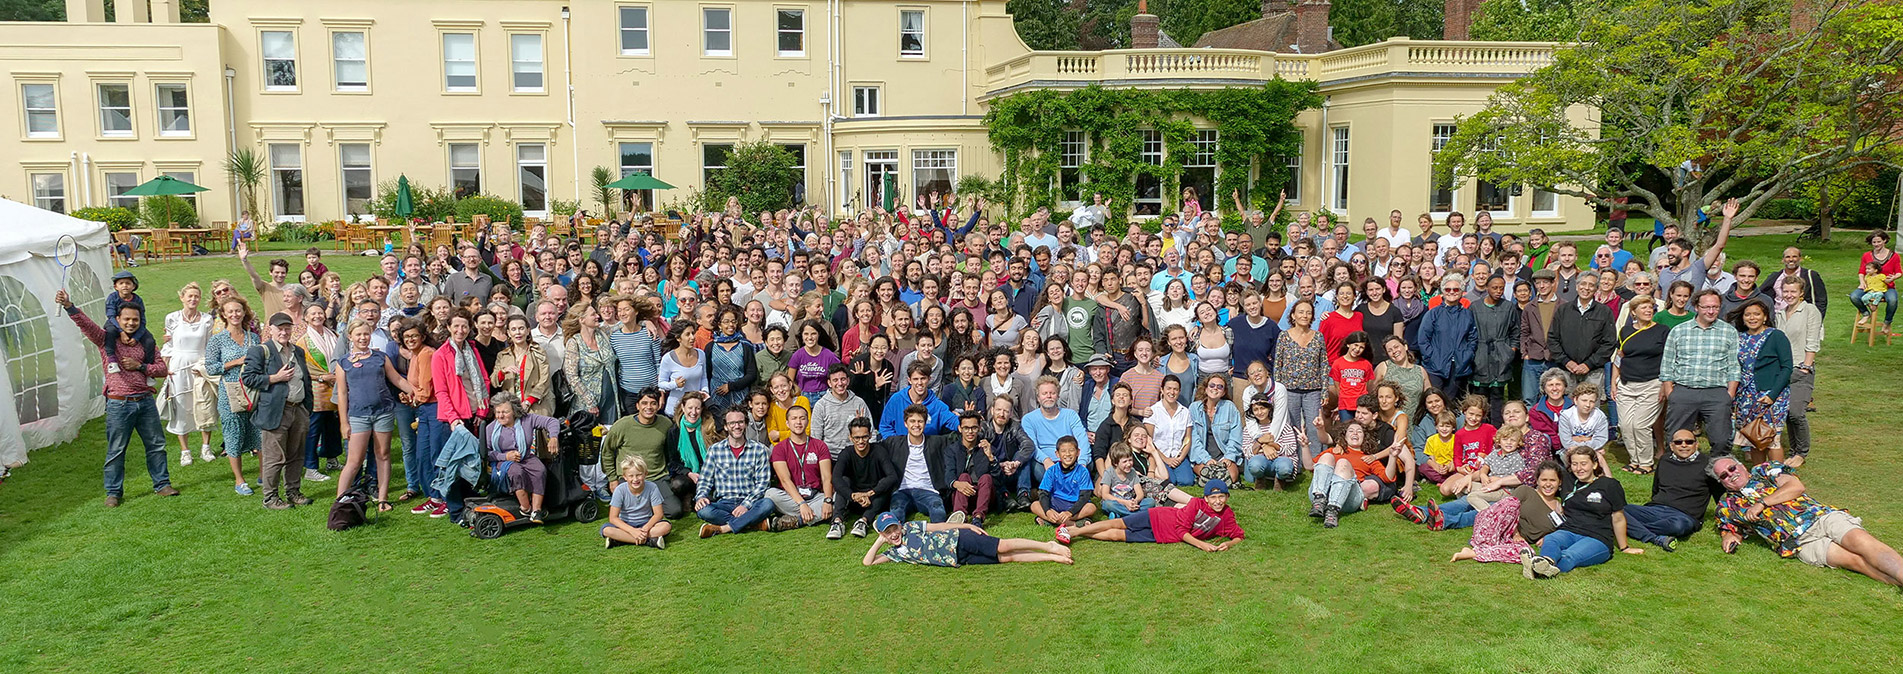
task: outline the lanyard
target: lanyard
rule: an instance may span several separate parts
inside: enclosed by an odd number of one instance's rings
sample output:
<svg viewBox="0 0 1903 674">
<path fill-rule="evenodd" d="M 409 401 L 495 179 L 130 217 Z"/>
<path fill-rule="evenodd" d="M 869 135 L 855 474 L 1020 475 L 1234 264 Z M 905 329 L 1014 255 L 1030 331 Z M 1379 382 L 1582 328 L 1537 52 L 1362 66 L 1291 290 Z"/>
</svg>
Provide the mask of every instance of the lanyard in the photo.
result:
<svg viewBox="0 0 1903 674">
<path fill-rule="evenodd" d="M 1639 328 L 1626 336 L 1620 339 L 1619 344 L 1619 350 L 1623 353 L 1626 344 L 1630 339 L 1656 326 L 1656 321 L 1654 323 L 1643 328 Z"/>
<path fill-rule="evenodd" d="M 1586 482 L 1577 485 L 1564 497 L 1560 499 L 1562 503 L 1569 500 L 1580 491 L 1588 488 L 1592 486 L 1593 482 Z"/>
</svg>

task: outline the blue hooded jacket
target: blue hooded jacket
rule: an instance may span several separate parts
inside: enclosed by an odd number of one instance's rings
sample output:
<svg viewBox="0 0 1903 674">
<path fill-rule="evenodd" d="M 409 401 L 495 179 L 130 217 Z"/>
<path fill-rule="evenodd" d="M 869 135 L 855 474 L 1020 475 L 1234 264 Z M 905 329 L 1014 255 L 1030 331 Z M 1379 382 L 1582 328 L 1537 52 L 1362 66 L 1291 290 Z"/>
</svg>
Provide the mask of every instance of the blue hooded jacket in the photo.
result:
<svg viewBox="0 0 1903 674">
<path fill-rule="evenodd" d="M 1456 302 L 1449 302 L 1432 309 L 1423 314 L 1415 346 L 1421 357 L 1421 364 L 1428 373 L 1443 380 L 1452 377 L 1467 377 L 1471 375 L 1473 358 L 1478 340 L 1477 327 L 1472 311 Z"/>
<path fill-rule="evenodd" d="M 880 437 L 903 437 L 908 434 L 904 424 L 904 412 L 912 404 L 910 394 L 911 386 L 895 392 L 887 402 L 882 412 L 878 427 Z M 958 426 L 958 419 L 955 413 L 931 391 L 927 388 L 923 401 L 919 403 L 926 407 L 929 414 L 924 434 L 928 436 L 955 432 Z"/>
</svg>

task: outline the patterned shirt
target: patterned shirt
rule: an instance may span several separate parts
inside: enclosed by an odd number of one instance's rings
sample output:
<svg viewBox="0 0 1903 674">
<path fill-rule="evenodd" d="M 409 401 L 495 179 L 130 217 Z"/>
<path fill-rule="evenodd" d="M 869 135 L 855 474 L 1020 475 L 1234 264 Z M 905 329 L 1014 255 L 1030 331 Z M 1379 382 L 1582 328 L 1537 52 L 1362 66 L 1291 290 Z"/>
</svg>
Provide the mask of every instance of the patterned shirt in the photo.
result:
<svg viewBox="0 0 1903 674">
<path fill-rule="evenodd" d="M 1742 489 L 1724 494 L 1718 501 L 1717 518 L 1721 530 L 1739 535 L 1755 532 L 1769 541 L 1782 557 L 1792 557 L 1798 553 L 1801 536 L 1814 521 L 1837 509 L 1819 503 L 1806 494 L 1792 500 L 1766 507 L 1755 522 L 1746 519 L 1746 512 L 1752 505 L 1760 503 L 1777 492 L 1776 477 L 1787 474 L 1796 475 L 1791 469 L 1778 462 L 1766 462 L 1752 469 L 1750 478 Z"/>
<path fill-rule="evenodd" d="M 1330 370 L 1325 355 L 1324 341 L 1319 333 L 1311 333 L 1310 343 L 1305 347 L 1301 345 L 1292 337 L 1290 332 L 1283 332 L 1278 338 L 1274 356 L 1275 363 L 1273 369 L 1277 381 L 1292 390 L 1310 391 L 1324 389 L 1328 386 Z"/>
<path fill-rule="evenodd" d="M 926 530 L 926 522 L 911 521 L 901 524 L 902 544 L 881 553 L 893 561 L 915 564 L 951 567 L 958 566 L 956 550 L 958 531 L 952 530 L 931 532 Z"/>
<path fill-rule="evenodd" d="M 736 498 L 749 503 L 763 497 L 772 479 L 771 450 L 760 442 L 748 442 L 737 457 L 730 442 L 722 442 L 706 450 L 707 457 L 702 472 L 707 478 L 700 481 L 695 498 L 705 498 L 715 501 L 727 498 Z"/>
<path fill-rule="evenodd" d="M 1740 381 L 1739 352 L 1739 334 L 1731 324 L 1720 321 L 1714 322 L 1710 328 L 1702 327 L 1694 320 L 1676 326 L 1668 333 L 1661 365 L 1660 380 L 1692 388 L 1716 388 Z"/>
</svg>

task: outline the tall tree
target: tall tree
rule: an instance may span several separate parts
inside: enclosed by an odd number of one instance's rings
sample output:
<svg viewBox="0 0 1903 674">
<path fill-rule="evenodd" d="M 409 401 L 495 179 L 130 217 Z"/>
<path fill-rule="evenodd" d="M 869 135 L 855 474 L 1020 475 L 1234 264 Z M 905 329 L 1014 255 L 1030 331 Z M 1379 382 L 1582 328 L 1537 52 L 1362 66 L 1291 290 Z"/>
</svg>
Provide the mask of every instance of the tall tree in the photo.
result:
<svg viewBox="0 0 1903 674">
<path fill-rule="evenodd" d="M 1702 239 L 1710 225 L 1699 225 L 1698 210 L 1727 197 L 1739 198 L 1743 218 L 1793 187 L 1885 161 L 1903 138 L 1903 5 L 1889 0 L 1798 0 L 1806 20 L 1792 21 L 1793 0 L 1626 0 L 1615 6 L 1595 2 L 1576 6 L 1582 44 L 1556 53 L 1554 63 L 1498 90 L 1481 112 L 1461 120 L 1451 141 L 1435 156 L 1436 179 L 1475 178 L 1498 184 L 1530 185 L 1606 207 L 1626 198 L 1625 208 L 1642 212 Z M 1597 130 L 1578 124 L 1596 109 Z"/>
<path fill-rule="evenodd" d="M 1577 39 L 1579 26 L 1575 13 L 1573 0 L 1484 0 L 1472 22 L 1471 35 L 1475 40 L 1506 41 L 1546 41 L 1567 42 Z"/>
<path fill-rule="evenodd" d="M 1443 33 L 1444 2 L 1436 0 L 1333 0 L 1330 22 L 1334 29 L 1334 38 L 1346 48 L 1379 42 L 1396 36 L 1424 39 L 1439 39 Z"/>
</svg>

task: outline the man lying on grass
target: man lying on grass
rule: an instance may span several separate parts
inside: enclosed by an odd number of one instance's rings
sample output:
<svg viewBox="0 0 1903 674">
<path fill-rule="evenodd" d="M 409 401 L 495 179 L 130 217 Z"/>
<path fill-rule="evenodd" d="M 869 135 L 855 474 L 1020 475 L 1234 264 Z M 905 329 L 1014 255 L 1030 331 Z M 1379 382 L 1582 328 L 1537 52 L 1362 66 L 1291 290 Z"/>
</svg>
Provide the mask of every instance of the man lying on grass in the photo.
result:
<svg viewBox="0 0 1903 674">
<path fill-rule="evenodd" d="M 1203 497 L 1191 498 L 1187 504 L 1177 507 L 1155 507 L 1121 518 L 1109 519 L 1081 527 L 1059 527 L 1056 537 L 1058 541 L 1066 544 L 1078 538 L 1088 538 L 1105 541 L 1139 543 L 1173 543 L 1181 541 L 1208 552 L 1226 551 L 1245 536 L 1236 521 L 1233 510 L 1228 508 L 1229 488 L 1225 481 L 1218 479 L 1205 484 Z M 1208 538 L 1228 538 L 1220 544 L 1209 543 Z"/>
<path fill-rule="evenodd" d="M 971 524 L 953 523 L 902 522 L 891 512 L 879 514 L 875 524 L 879 534 L 861 561 L 867 566 L 896 561 L 913 564 L 952 567 L 967 565 L 1050 561 L 1072 564 L 1070 549 L 1057 543 L 1015 538 L 1001 539 L 986 535 L 983 529 Z M 887 545 L 895 546 L 890 550 L 880 551 Z"/>
</svg>

